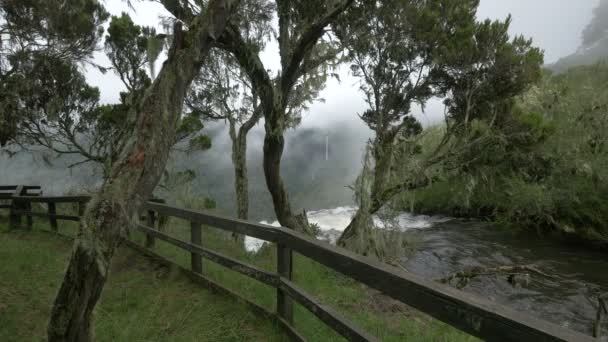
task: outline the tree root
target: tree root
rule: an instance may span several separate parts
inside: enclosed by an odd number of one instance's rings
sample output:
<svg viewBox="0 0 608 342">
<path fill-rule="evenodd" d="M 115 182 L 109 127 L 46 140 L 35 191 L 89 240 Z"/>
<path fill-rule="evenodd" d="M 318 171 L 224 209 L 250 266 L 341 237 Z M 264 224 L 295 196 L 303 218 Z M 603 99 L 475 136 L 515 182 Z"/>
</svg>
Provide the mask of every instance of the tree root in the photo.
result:
<svg viewBox="0 0 608 342">
<path fill-rule="evenodd" d="M 517 266 L 501 266 L 489 268 L 481 267 L 474 267 L 454 273 L 446 277 L 436 280 L 441 283 L 450 284 L 454 280 L 458 280 L 456 287 L 459 289 L 466 287 L 472 279 L 482 276 L 503 275 L 507 275 L 507 281 L 514 286 L 521 284 L 522 280 L 527 284 L 529 281 L 530 274 L 535 274 L 549 278 L 555 278 L 557 277 L 541 271 L 534 265 L 519 265 Z"/>
</svg>

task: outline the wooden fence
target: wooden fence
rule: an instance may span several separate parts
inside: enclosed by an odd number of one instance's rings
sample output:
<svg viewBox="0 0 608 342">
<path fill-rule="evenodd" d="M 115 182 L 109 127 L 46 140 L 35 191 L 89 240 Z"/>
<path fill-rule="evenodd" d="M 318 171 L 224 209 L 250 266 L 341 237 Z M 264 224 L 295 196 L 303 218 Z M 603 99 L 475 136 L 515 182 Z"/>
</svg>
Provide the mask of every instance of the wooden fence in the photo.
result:
<svg viewBox="0 0 608 342">
<path fill-rule="evenodd" d="M 404 271 L 377 261 L 311 238 L 289 229 L 248 222 L 205 213 L 187 210 L 149 201 L 142 208 L 146 213 L 145 224 L 136 224 L 134 228 L 146 234 L 145 246 L 140 246 L 129 240 L 125 241 L 129 246 L 166 263 L 177 267 L 193 278 L 213 289 L 237 297 L 257 310 L 277 320 L 293 340 L 304 341 L 303 337 L 295 330 L 293 319 L 293 301 L 297 302 L 349 341 L 376 341 L 374 337 L 358 328 L 352 323 L 302 290 L 292 281 L 293 253 L 296 252 L 354 279 L 391 297 L 474 336 L 490 341 L 595 341 L 591 337 L 530 316 L 476 296 Z M 203 247 L 202 225 L 249 236 L 277 244 L 277 273 L 268 272 Z M 209 279 L 204 275 L 203 258 L 224 266 L 276 289 L 277 306 L 275 313 L 271 313 Z M 56 215 L 54 203 L 76 203 L 81 207 L 89 198 L 85 196 L 59 197 L 27 196 L 13 194 L 11 198 L 13 202 L 12 215 L 47 216 L 53 229 L 57 229 L 56 220 L 77 220 L 76 216 Z M 186 269 L 154 253 L 152 249 L 157 238 L 191 253 L 191 269 Z M 180 240 L 154 228 L 154 223 L 160 217 L 173 217 L 190 221 L 190 241 Z M 19 203 L 24 207 L 24 203 L 47 203 L 48 213 L 34 213 L 30 210 L 15 209 L 14 205 Z"/>
</svg>

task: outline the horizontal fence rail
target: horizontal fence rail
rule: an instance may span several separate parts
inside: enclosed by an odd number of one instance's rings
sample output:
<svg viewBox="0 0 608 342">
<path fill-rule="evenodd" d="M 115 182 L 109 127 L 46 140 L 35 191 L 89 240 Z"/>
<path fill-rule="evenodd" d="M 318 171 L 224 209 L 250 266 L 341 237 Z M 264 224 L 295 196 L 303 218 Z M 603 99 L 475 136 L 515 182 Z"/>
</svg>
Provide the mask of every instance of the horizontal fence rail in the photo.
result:
<svg viewBox="0 0 608 342">
<path fill-rule="evenodd" d="M 89 196 L 43 196 L 45 197 L 37 196 L 29 196 L 26 195 L 22 196 L 13 196 L 14 200 L 27 202 L 34 203 L 86 203 L 92 198 Z"/>
<path fill-rule="evenodd" d="M 23 189 L 30 190 L 41 190 L 41 186 L 35 185 L 0 185 L 0 191 L 12 190 L 16 190 L 17 188 L 21 186 Z"/>
<path fill-rule="evenodd" d="M 299 288 L 293 283 L 291 281 L 280 277 L 279 288 L 290 297 L 294 299 L 316 316 L 322 321 L 344 337 L 351 341 L 377 341 L 376 338 L 362 331 L 351 323 L 343 318 L 336 312 L 332 309 L 323 305 L 317 300 Z"/>
<path fill-rule="evenodd" d="M 161 215 L 179 218 L 287 246 L 292 250 L 352 278 L 393 298 L 413 307 L 474 336 L 491 341 L 595 341 L 591 337 L 530 316 L 439 283 L 434 282 L 366 257 L 355 254 L 322 241 L 315 240 L 293 230 L 248 222 L 205 213 L 191 211 L 160 204 L 148 202 L 145 206 L 146 210 L 154 211 Z M 347 338 L 357 340 L 350 335 L 337 331 Z M 298 299 L 292 290 L 292 295 Z M 331 325 L 335 330 L 337 325 Z"/>
<path fill-rule="evenodd" d="M 33 195 L 37 196 L 42 195 L 42 191 L 40 186 L 33 186 L 16 185 L 12 186 L 0 186 L 0 199 L 10 199 L 15 196 L 24 195 Z"/>
<path fill-rule="evenodd" d="M 10 209 L 10 220 L 9 227 L 14 228 L 20 226 L 22 216 L 27 216 L 27 225 L 31 230 L 33 223 L 33 217 L 43 217 L 48 218 L 51 227 L 54 231 L 58 231 L 58 221 L 73 221 L 78 222 L 84 213 L 85 204 L 92 198 L 89 196 L 42 196 L 42 190 L 40 186 L 28 186 L 21 185 L 17 186 L 0 186 L 0 191 L 5 191 L 4 193 L 0 192 L 0 199 L 11 200 L 11 205 L 1 205 L 0 209 Z M 56 204 L 77 204 L 77 215 L 57 214 Z M 47 212 L 36 212 L 32 211 L 32 204 L 47 204 Z"/>
<path fill-rule="evenodd" d="M 174 238 L 166 234 L 142 225 L 137 225 L 136 228 L 142 232 L 169 243 L 180 248 L 200 256 L 206 259 L 216 262 L 216 263 L 259 281 L 269 286 L 278 287 L 279 281 L 278 275 L 260 269 L 254 266 L 248 265 L 237 260 L 209 250 L 205 248 Z"/>
<path fill-rule="evenodd" d="M 596 341 L 591 337 L 536 318 L 442 284 L 434 282 L 367 257 L 361 256 L 286 228 L 269 226 L 170 206 L 150 200 L 141 209 L 148 214 L 134 227 L 146 235 L 145 248 L 127 240 L 129 245 L 149 255 L 154 255 L 166 263 L 172 263 L 153 252 L 154 240 L 158 239 L 191 253 L 192 257 L 191 270 L 184 270 L 191 276 L 212 288 L 231 295 L 240 296 L 205 277 L 201 258 L 211 261 L 277 289 L 277 311 L 273 316 L 293 340 L 304 340 L 294 327 L 292 300 L 297 302 L 338 333 L 350 341 L 376 341 L 376 338 L 359 329 L 352 323 L 299 288 L 292 281 L 292 251 L 296 252 L 358 281 L 391 297 L 474 336 L 490 341 Z M 202 246 L 201 225 L 205 225 L 271 242 L 277 244 L 277 273 L 269 272 L 213 251 Z M 88 201 L 88 196 L 66 196 L 62 197 L 24 196 L 17 195 L 12 201 L 28 205 L 13 210 L 15 215 L 45 216 L 50 218 L 52 227 L 54 221 L 62 219 L 72 220 L 74 216 L 56 215 L 55 203 L 74 203 L 82 205 Z M 191 242 L 183 241 L 158 230 L 153 226 L 167 217 L 173 217 L 189 221 L 191 225 Z M 48 213 L 32 213 L 31 203 L 48 203 Z M 242 298 L 246 302 L 264 314 L 268 311 Z"/>
</svg>

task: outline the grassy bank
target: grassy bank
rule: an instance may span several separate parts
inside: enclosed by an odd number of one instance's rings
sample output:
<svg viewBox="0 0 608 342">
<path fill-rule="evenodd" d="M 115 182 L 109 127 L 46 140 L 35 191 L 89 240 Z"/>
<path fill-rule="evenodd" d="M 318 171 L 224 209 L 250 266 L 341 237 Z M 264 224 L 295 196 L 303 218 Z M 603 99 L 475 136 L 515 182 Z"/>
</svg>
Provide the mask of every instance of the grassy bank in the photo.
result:
<svg viewBox="0 0 608 342">
<path fill-rule="evenodd" d="M 471 341 L 475 339 L 451 327 L 433 319 L 407 306 L 397 302 L 307 258 L 294 252 L 293 277 L 297 285 L 362 328 L 383 341 Z M 220 284 L 234 291 L 271 311 L 275 308 L 276 290 L 233 271 L 203 259 L 203 273 Z M 267 244 L 257 253 L 248 253 L 234 243 L 228 233 L 214 228 L 203 227 L 203 246 L 268 271 L 276 272 L 276 251 L 273 245 Z M 296 303 L 294 307 L 294 320 L 297 330 L 310 341 L 340 341 L 344 339 L 320 321 L 312 314 Z M 190 254 L 158 240 L 155 247 L 156 252 L 186 267 L 190 267 Z M 189 224 L 179 219 L 171 218 L 164 229 L 171 235 L 189 241 Z M 141 234 L 136 233 L 131 237 L 142 245 L 145 237 Z"/>
<path fill-rule="evenodd" d="M 97 335 L 99 340 L 202 340 L 227 341 L 250 340 L 276 341 L 284 338 L 272 324 L 255 320 L 247 310 L 228 300 L 200 294 L 201 290 L 178 279 L 179 285 L 171 286 L 174 275 L 165 275 L 159 280 L 154 277 L 158 272 L 151 266 L 142 267 L 140 262 L 131 261 L 135 256 L 123 250 L 115 262 L 109 287 L 105 290 L 97 315 Z M 294 279 L 299 286 L 383 341 L 471 341 L 475 339 L 427 316 L 377 293 L 311 260 L 296 254 L 294 260 Z M 7 336 L 31 336 L 31 329 L 24 329 L 17 324 L 24 317 L 35 315 L 36 336 L 42 336 L 51 301 L 68 255 L 69 243 L 47 234 L 36 232 L 4 233 L 0 237 L 0 250 L 11 255 L 0 255 L 4 259 L 24 261 L 12 266 L 0 288 L 20 288 L 23 283 L 30 283 L 28 292 L 35 293 L 38 287 L 44 287 L 46 294 L 34 303 L 29 303 L 22 310 L 16 305 L 6 322 L 0 322 L 4 326 L 10 326 Z M 276 290 L 203 259 L 203 272 L 212 279 L 269 310 L 274 310 Z M 276 266 L 275 251 L 272 246 L 265 247 L 257 254 L 248 253 L 236 246 L 225 232 L 205 227 L 203 233 L 203 246 L 273 272 Z M 296 304 L 294 316 L 295 326 L 309 341 L 339 341 L 344 340 L 305 309 Z M 154 251 L 186 267 L 190 265 L 190 254 L 158 240 Z M 186 240 L 189 238 L 189 224 L 177 219 L 171 219 L 166 226 L 166 232 Z M 44 276 L 35 281 L 18 270 L 22 264 L 34 264 L 37 269 L 44 268 Z M 218 323 L 211 320 L 209 327 L 196 326 L 190 322 L 202 322 L 208 314 L 223 322 Z M 76 228 L 72 224 L 60 228 L 63 234 L 72 235 Z M 132 240 L 143 243 L 144 235 L 132 233 Z M 225 336 L 218 339 L 216 333 L 224 329 Z M 0 301 L 9 296 L 0 290 Z M 202 305 L 184 305 L 190 301 Z M 43 223 L 37 229 L 47 229 Z M 176 322 L 166 323 L 168 317 Z M 45 248 L 33 248 L 40 244 Z M 33 263 L 26 260 L 39 260 Z"/>
<path fill-rule="evenodd" d="M 101 301 L 96 310 L 96 326 L 95 333 L 97 341 L 288 341 L 280 329 L 265 319 L 256 317 L 246 306 L 228 298 L 218 296 L 191 283 L 186 279 L 165 268 L 153 264 L 143 257 L 123 247 L 117 254 L 112 266 L 110 279 L 104 290 Z M 47 323 L 53 299 L 62 278 L 71 247 L 71 240 L 35 230 L 31 232 L 17 231 L 7 232 L 5 227 L 0 225 L 0 312 L 0 341 L 45 341 Z"/>
</svg>

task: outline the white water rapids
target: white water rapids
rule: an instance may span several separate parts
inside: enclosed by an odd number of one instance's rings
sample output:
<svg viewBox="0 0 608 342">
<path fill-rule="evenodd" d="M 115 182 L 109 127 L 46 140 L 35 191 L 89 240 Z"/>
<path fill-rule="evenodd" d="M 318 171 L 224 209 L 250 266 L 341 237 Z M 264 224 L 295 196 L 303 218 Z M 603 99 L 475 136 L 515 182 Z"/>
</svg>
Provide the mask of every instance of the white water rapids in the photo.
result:
<svg viewBox="0 0 608 342">
<path fill-rule="evenodd" d="M 325 209 L 307 212 L 309 222 L 319 225 L 320 230 L 319 239 L 326 240 L 333 244 L 339 236 L 342 231 L 348 226 L 357 209 L 356 207 L 345 206 L 332 209 Z M 450 218 L 438 216 L 414 215 L 407 213 L 402 213 L 395 218 L 395 222 L 400 230 L 405 231 L 412 229 L 422 229 L 432 227 L 434 224 L 448 221 Z M 263 245 L 266 241 L 247 236 L 245 240 L 246 249 L 250 252 L 257 252 Z M 373 217 L 377 227 L 383 227 L 385 223 L 377 217 Z M 260 223 L 277 227 L 281 225 L 276 221 L 272 222 L 262 221 Z"/>
</svg>

